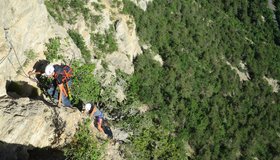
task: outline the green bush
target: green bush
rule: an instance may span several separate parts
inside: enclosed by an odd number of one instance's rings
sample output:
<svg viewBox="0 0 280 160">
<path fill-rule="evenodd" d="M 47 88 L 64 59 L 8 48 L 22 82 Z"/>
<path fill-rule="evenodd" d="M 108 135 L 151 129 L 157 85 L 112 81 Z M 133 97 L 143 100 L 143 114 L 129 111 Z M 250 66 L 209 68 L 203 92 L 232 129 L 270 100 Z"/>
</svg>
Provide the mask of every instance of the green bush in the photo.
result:
<svg viewBox="0 0 280 160">
<path fill-rule="evenodd" d="M 86 46 L 83 38 L 77 31 L 73 30 L 68 30 L 68 33 L 69 35 L 72 39 L 78 48 L 80 49 L 82 56 L 87 63 L 89 63 L 91 58 L 90 52 Z"/>
<path fill-rule="evenodd" d="M 118 46 L 115 38 L 114 31 L 113 27 L 111 26 L 109 30 L 105 32 L 105 34 L 96 33 L 96 34 L 91 33 L 91 41 L 97 48 L 97 49 L 103 53 L 111 53 L 118 50 Z"/>
<path fill-rule="evenodd" d="M 53 18 L 60 24 L 63 25 L 63 22 L 67 22 L 71 24 L 72 24 L 76 23 L 77 17 L 80 15 L 82 15 L 84 19 L 87 23 L 92 24 L 90 23 L 96 24 L 96 18 L 92 19 L 94 15 L 91 12 L 90 14 L 90 10 L 87 6 L 87 1 L 83 0 L 46 0 L 45 3 L 46 6 L 48 11 Z"/>
<path fill-rule="evenodd" d="M 73 12 L 80 13 L 83 15 L 83 16 L 85 20 L 88 20 L 90 16 L 90 12 L 88 11 L 90 11 L 86 6 L 86 1 L 84 0 L 71 0 L 69 4 L 69 8 L 70 7 L 75 11 Z"/>
<path fill-rule="evenodd" d="M 73 61 L 72 67 L 74 72 L 73 75 L 73 84 L 71 88 L 72 94 L 79 99 L 80 99 L 85 102 L 93 101 L 97 101 L 99 99 L 100 91 L 100 85 L 97 81 L 93 73 L 95 66 L 92 64 L 82 64 L 79 62 L 75 61 L 74 63 Z"/>
<path fill-rule="evenodd" d="M 63 13 L 61 12 L 64 11 L 66 7 L 67 9 L 68 4 L 67 0 L 55 1 L 46 0 L 45 3 L 47 9 L 50 14 L 59 24 L 63 24 L 63 20 L 64 22 L 66 18 L 65 17 Z M 60 9 L 61 8 L 63 9 Z"/>
<path fill-rule="evenodd" d="M 92 2 L 91 5 L 94 6 L 95 10 L 99 11 L 100 12 L 106 7 L 102 4 L 96 3 L 97 2 Z"/>
<path fill-rule="evenodd" d="M 50 38 L 49 40 L 49 43 L 46 43 L 45 46 L 47 47 L 47 51 L 44 51 L 44 53 L 46 57 L 47 60 L 51 62 L 54 62 L 52 61 L 57 60 L 63 58 L 63 56 L 59 54 L 60 47 L 61 43 L 60 42 L 60 38 L 58 37 L 54 38 Z"/>
<path fill-rule="evenodd" d="M 118 0 L 112 0 L 112 7 L 116 8 L 121 6 L 122 2 Z"/>
<path fill-rule="evenodd" d="M 66 157 L 66 159 L 75 160 L 96 160 L 101 159 L 102 152 L 101 151 L 101 147 L 98 146 L 98 143 L 96 139 L 95 140 L 90 130 L 90 124 L 91 122 L 88 118 L 87 121 L 86 120 L 85 124 L 81 124 L 79 125 L 79 129 L 76 133 L 72 142 L 72 143 L 64 148 L 64 153 Z"/>
<path fill-rule="evenodd" d="M 24 54 L 26 57 L 26 59 L 23 65 L 24 67 L 28 65 L 30 61 L 34 60 L 37 56 L 35 52 L 31 49 L 26 51 L 25 50 Z"/>
<path fill-rule="evenodd" d="M 99 21 L 100 23 L 103 17 L 100 15 L 91 15 L 90 19 L 91 25 L 91 30 L 94 30 L 96 25 L 99 24 Z"/>
</svg>

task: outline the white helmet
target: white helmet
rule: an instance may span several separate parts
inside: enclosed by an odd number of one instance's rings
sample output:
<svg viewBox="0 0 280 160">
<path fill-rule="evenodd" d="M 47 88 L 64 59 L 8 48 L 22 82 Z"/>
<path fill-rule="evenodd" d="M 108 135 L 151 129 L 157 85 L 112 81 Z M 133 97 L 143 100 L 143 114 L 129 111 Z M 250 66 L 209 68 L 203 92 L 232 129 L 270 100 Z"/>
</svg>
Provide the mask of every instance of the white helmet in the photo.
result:
<svg viewBox="0 0 280 160">
<path fill-rule="evenodd" d="M 45 75 L 49 76 L 52 75 L 53 71 L 54 73 L 54 68 L 52 64 L 48 64 L 45 69 Z"/>
<path fill-rule="evenodd" d="M 89 103 L 88 102 L 85 106 L 85 110 L 86 112 L 90 111 L 92 105 Z"/>
</svg>

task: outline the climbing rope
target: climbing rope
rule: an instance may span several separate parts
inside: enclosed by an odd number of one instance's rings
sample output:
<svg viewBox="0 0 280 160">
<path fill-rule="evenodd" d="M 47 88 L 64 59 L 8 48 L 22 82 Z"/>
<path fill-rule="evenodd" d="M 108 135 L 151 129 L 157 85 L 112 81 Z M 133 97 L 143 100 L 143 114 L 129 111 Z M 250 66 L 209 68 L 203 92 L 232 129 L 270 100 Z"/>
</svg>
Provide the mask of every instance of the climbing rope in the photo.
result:
<svg viewBox="0 0 280 160">
<path fill-rule="evenodd" d="M 10 46 L 10 50 L 7 56 L 11 53 L 11 50 L 13 50 L 16 57 L 18 63 L 20 67 L 20 71 L 21 69 L 24 75 L 20 74 L 21 75 L 25 77 L 29 77 L 25 72 L 22 65 L 19 60 L 18 55 L 12 42 L 11 41 L 10 39 L 9 41 L 8 34 L 8 28 L 4 28 L 5 34 L 5 38 L 9 44 Z M 12 65 L 13 66 L 14 66 L 11 61 L 9 61 Z M 16 68 L 14 67 L 13 67 L 14 69 Z"/>
<path fill-rule="evenodd" d="M 18 55 L 11 41 L 10 39 L 9 41 L 8 34 L 8 30 L 9 30 L 8 28 L 4 28 L 5 38 L 8 43 L 9 43 L 10 47 L 9 53 L 0 60 L 0 64 L 4 62 L 6 58 L 7 59 L 8 59 L 13 68 L 17 73 L 18 74 L 24 77 L 29 78 L 29 77 L 23 69 L 23 67 L 19 60 Z M 18 72 L 16 68 L 9 58 L 9 54 L 10 55 L 12 51 L 14 52 L 15 56 L 20 67 L 20 69 L 23 73 L 24 74 L 18 73 Z"/>
<path fill-rule="evenodd" d="M 7 55 L 2 58 L 1 57 L 0 63 L 1 65 L 10 54 L 12 49 L 10 46 L 10 49 Z M 7 39 L 7 34 L 6 33 L 8 29 L 6 28 L 4 28 L 5 36 L 6 41 Z"/>
<path fill-rule="evenodd" d="M 7 55 L 2 58 L 1 57 L 0 64 L 2 64 L 9 55 L 11 52 L 12 48 L 11 47 Z"/>
</svg>

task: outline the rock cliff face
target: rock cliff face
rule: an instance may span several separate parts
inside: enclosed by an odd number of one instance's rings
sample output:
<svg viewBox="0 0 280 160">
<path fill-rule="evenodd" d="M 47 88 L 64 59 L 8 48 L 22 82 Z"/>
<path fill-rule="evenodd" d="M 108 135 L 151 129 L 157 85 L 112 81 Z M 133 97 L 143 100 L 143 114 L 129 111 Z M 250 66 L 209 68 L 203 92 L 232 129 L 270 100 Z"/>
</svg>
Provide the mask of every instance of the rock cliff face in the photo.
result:
<svg viewBox="0 0 280 160">
<path fill-rule="evenodd" d="M 8 143 L 12 143 L 24 145 L 29 146 L 29 145 L 42 148 L 43 147 L 58 147 L 70 142 L 78 127 L 78 123 L 81 119 L 81 113 L 76 109 L 61 107 L 62 108 L 48 105 L 41 101 L 30 100 L 29 98 L 11 99 L 6 97 L 0 99 L 0 141 Z"/>
<path fill-rule="evenodd" d="M 148 3 L 154 1 L 152 0 L 130 0 L 133 2 L 140 8 L 145 11 L 146 11 L 147 7 L 148 7 Z"/>
<path fill-rule="evenodd" d="M 63 39 L 69 37 L 66 30 L 55 22 L 52 17 L 50 17 L 47 11 L 43 0 L 3 0 L 0 4 L 0 72 L 0 94 L 1 96 L 6 94 L 5 87 L 6 80 L 19 80 L 23 79 L 28 82 L 27 77 L 23 77 L 16 72 L 21 70 L 21 65 L 27 60 L 26 56 L 24 52 L 32 49 L 36 53 L 38 58 L 44 58 L 43 52 L 45 49 L 45 43 L 48 42 L 49 38 L 56 37 L 60 37 Z M 74 44 L 70 38 L 67 48 L 62 52 L 66 59 L 71 57 L 75 52 L 76 57 L 81 57 L 80 52 Z M 31 69 L 27 67 L 22 69 L 26 72 Z"/>
<path fill-rule="evenodd" d="M 124 93 L 125 85 L 121 85 L 115 81 L 116 77 L 116 71 L 119 70 L 127 74 L 132 74 L 134 71 L 133 59 L 138 55 L 142 53 L 142 51 L 139 43 L 139 39 L 136 34 L 136 26 L 133 19 L 128 15 L 122 13 L 123 4 L 121 3 L 119 6 L 115 4 L 115 2 L 109 0 L 97 1 L 91 0 L 88 4 L 88 8 L 93 15 L 101 17 L 101 20 L 93 27 L 88 26 L 83 18 L 79 17 L 77 21 L 73 24 L 64 24 L 63 26 L 68 29 L 73 29 L 79 32 L 83 37 L 88 48 L 94 51 L 91 54 L 96 55 L 101 52 L 101 56 L 96 60 L 93 56 L 92 61 L 96 64 L 95 75 L 99 78 L 100 84 L 101 82 L 103 88 L 107 88 L 110 92 L 110 96 L 116 98 L 117 102 L 122 102 L 126 97 Z M 96 44 L 90 41 L 91 34 L 95 34 L 97 33 L 103 35 L 111 29 L 113 33 L 113 37 L 117 44 L 117 48 L 114 52 L 110 53 L 105 53 L 99 50 L 96 46 Z M 92 2 L 96 5 L 102 6 L 100 10 L 95 9 L 91 4 Z M 100 64 L 106 64 L 106 67 Z M 106 91 L 102 91 L 102 93 L 106 93 Z"/>
<path fill-rule="evenodd" d="M 119 102 L 125 99 L 125 95 L 123 94 L 124 86 L 112 84 L 111 78 L 112 80 L 114 78 L 118 69 L 128 74 L 132 74 L 134 70 L 133 63 L 133 58 L 142 53 L 136 34 L 135 25 L 132 18 L 127 15 L 121 13 L 122 6 L 117 7 L 113 2 L 108 0 L 100 1 L 90 1 L 88 7 L 93 14 L 101 17 L 101 21 L 93 28 L 88 26 L 82 17 L 78 18 L 75 24 L 68 24 L 66 23 L 62 26 L 58 25 L 48 12 L 43 0 L 16 0 L 14 1 L 4 0 L 0 5 L 0 61 L 0 96 L 6 94 L 5 85 L 7 80 L 20 81 L 20 80 L 30 82 L 24 73 L 25 73 L 31 69 L 34 62 L 39 59 L 44 59 L 45 57 L 43 53 L 46 49 L 45 44 L 50 38 L 59 37 L 61 38 L 62 44 L 61 53 L 66 61 L 75 57 L 76 59 L 81 57 L 81 53 L 67 33 L 67 29 L 73 29 L 78 31 L 83 37 L 89 49 L 94 50 L 93 49 L 96 44 L 90 43 L 90 35 L 93 33 L 104 33 L 111 27 L 113 27 L 114 37 L 116 41 L 118 49 L 113 53 L 105 55 L 102 59 L 94 60 L 97 64 L 100 60 L 106 63 L 110 69 L 109 71 L 102 66 L 96 67 L 97 69 L 96 74 L 100 76 L 106 75 L 105 81 L 110 81 L 109 85 L 113 87 L 116 92 L 115 96 L 116 96 Z M 36 54 L 37 58 L 30 62 L 30 66 L 22 66 L 28 59 L 24 53 L 29 50 L 33 50 Z M 93 2 L 104 7 L 100 10 L 96 10 L 91 4 Z M 93 50 L 91 54 L 96 54 Z"/>
<path fill-rule="evenodd" d="M 107 90 L 100 92 L 105 94 L 109 92 L 111 96 L 121 103 L 125 98 L 125 81 L 121 80 L 116 80 L 118 70 L 131 75 L 134 71 L 133 60 L 137 55 L 142 53 L 138 38 L 136 35 L 135 24 L 131 17 L 122 13 L 122 6 L 116 6 L 113 1 L 108 0 L 100 1 L 88 1 L 88 7 L 91 13 L 101 17 L 101 21 L 93 28 L 89 27 L 82 17 L 78 18 L 78 21 L 73 24 L 64 23 L 61 27 L 50 15 L 47 10 L 43 0 L 3 0 L 0 4 L 0 159 L 29 159 L 28 149 L 48 147 L 60 147 L 70 142 L 77 129 L 78 123 L 81 119 L 81 115 L 78 110 L 67 108 L 60 108 L 53 106 L 41 100 L 32 100 L 23 97 L 31 97 L 35 88 L 31 86 L 32 82 L 27 77 L 26 73 L 31 70 L 33 63 L 40 59 L 45 59 L 44 52 L 46 48 L 45 44 L 52 38 L 59 37 L 61 41 L 61 53 L 65 61 L 72 59 L 74 54 L 76 59 L 82 58 L 81 53 L 70 37 L 67 32 L 68 29 L 73 29 L 79 32 L 84 39 L 87 46 L 91 52 L 92 56 L 91 62 L 96 63 L 96 68 L 94 72 L 99 81 Z M 114 31 L 113 35 L 117 45 L 117 49 L 111 53 L 106 53 L 97 59 L 96 44 L 91 43 L 91 34 L 104 34 L 111 29 Z M 123 141 L 128 138 L 128 134 L 122 132 L 112 128 L 116 136 L 116 140 Z M 13 82 L 20 83 L 23 94 L 11 92 L 10 87 L 13 88 Z M 25 53 L 32 49 L 36 55 L 36 58 L 30 60 Z M 138 2 L 141 8 L 145 10 L 147 4 L 150 0 Z M 112 152 L 113 154 L 108 153 L 109 160 L 118 151 L 118 146 L 116 145 Z M 103 7 L 101 10 L 97 10 L 89 4 L 93 2 Z M 6 88 L 10 94 L 19 99 L 13 99 L 7 96 Z M 24 65 L 26 61 L 30 61 L 28 65 Z M 6 157 L 4 153 L 10 153 Z M 38 94 L 34 96 L 38 99 Z"/>
</svg>

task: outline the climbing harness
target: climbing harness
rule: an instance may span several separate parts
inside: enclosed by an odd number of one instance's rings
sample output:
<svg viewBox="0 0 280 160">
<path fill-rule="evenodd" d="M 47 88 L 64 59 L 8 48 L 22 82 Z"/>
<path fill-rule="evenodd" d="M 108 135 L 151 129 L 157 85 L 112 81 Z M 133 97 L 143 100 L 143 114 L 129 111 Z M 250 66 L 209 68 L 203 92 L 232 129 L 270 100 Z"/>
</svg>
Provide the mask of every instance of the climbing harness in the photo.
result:
<svg viewBox="0 0 280 160">
<path fill-rule="evenodd" d="M 72 98 L 70 88 L 68 84 L 68 82 L 72 77 L 73 75 L 73 71 L 71 67 L 67 65 L 60 66 L 56 65 L 58 66 L 54 66 L 58 69 L 58 72 L 55 72 L 54 78 L 56 78 L 57 79 L 60 74 L 62 76 L 63 90 L 62 90 L 64 93 L 67 98 L 68 96 L 70 101 Z M 64 84 L 66 85 L 66 89 L 65 91 Z"/>
</svg>

